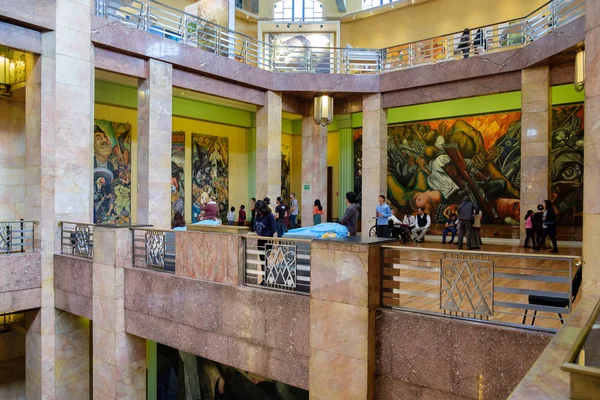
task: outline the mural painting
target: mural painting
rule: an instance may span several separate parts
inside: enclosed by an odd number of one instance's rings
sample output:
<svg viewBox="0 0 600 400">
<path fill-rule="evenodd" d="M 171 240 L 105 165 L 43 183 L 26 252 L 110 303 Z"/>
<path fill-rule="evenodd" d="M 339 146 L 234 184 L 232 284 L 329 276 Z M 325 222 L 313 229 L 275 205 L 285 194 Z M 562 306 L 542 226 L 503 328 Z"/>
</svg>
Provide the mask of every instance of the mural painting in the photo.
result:
<svg viewBox="0 0 600 400">
<path fill-rule="evenodd" d="M 282 178 L 281 186 L 281 196 L 283 200 L 287 202 L 287 198 L 288 199 L 291 192 L 291 151 L 290 146 L 282 145 L 281 154 L 281 180 Z"/>
<path fill-rule="evenodd" d="M 101 120 L 95 120 L 94 131 L 94 180 L 93 184 L 94 208 L 94 223 L 101 224 L 129 224 L 131 220 L 131 124 Z"/>
<path fill-rule="evenodd" d="M 584 171 L 583 160 L 584 118 L 584 108 L 583 104 L 555 106 L 552 111 L 552 145 L 550 166 L 552 200 L 558 217 L 557 224 L 571 226 L 582 226 L 583 200 L 583 175 Z"/>
<path fill-rule="evenodd" d="M 353 130 L 354 156 L 354 191 L 357 196 L 357 203 L 362 205 L 362 128 L 358 128 Z"/>
<path fill-rule="evenodd" d="M 229 188 L 229 151 L 228 138 L 216 136 L 193 133 L 192 140 L 192 178 L 193 182 L 192 197 L 193 201 L 192 208 L 192 223 L 198 222 L 200 219 L 201 206 L 206 203 L 212 198 L 217 204 L 219 208 L 219 215 L 225 223 L 228 210 Z"/>
<path fill-rule="evenodd" d="M 172 148 L 171 171 L 171 201 L 172 205 L 171 214 L 171 219 L 173 220 L 175 213 L 178 212 L 184 215 L 184 207 L 185 189 L 184 185 L 185 153 L 185 132 L 174 132 L 172 136 Z"/>
</svg>

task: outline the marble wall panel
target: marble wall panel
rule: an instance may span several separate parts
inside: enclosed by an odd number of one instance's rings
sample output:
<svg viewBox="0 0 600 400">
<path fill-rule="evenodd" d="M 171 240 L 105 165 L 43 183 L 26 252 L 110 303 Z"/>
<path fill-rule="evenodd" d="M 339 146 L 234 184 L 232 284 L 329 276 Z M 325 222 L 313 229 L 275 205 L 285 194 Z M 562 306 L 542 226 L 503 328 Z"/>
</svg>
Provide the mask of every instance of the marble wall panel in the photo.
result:
<svg viewBox="0 0 600 400">
<path fill-rule="evenodd" d="M 41 33 L 37 31 L 11 24 L 11 23 L 0 21 L 0 45 L 37 54 L 41 54 L 42 50 L 42 46 Z"/>
<path fill-rule="evenodd" d="M 56 23 L 56 13 L 55 0 L 5 0 L 0 5 L 0 15 L 6 19 L 20 21 L 33 26 L 47 30 L 51 30 L 55 29 Z"/>
<path fill-rule="evenodd" d="M 146 61 L 142 59 L 108 50 L 97 46 L 94 50 L 94 62 L 96 68 L 118 73 L 143 79 L 147 79 Z"/>
<path fill-rule="evenodd" d="M 3 255 L 0 265 L 0 293 L 14 291 L 37 288 L 41 288 L 41 265 L 40 267 L 41 258 L 39 253 L 24 253 L 22 254 Z"/>
<path fill-rule="evenodd" d="M 56 364 L 55 368 L 56 382 L 56 394 L 57 398 L 66 399 L 79 399 L 89 396 L 90 388 L 90 383 L 89 379 L 90 375 L 90 323 L 88 319 L 79 317 L 64 311 L 57 311 L 56 320 Z"/>
<path fill-rule="evenodd" d="M 41 288 L 36 288 L 34 289 L 28 289 L 8 292 L 0 293 L 0 313 L 7 313 L 32 309 L 40 307 L 41 303 Z"/>
</svg>

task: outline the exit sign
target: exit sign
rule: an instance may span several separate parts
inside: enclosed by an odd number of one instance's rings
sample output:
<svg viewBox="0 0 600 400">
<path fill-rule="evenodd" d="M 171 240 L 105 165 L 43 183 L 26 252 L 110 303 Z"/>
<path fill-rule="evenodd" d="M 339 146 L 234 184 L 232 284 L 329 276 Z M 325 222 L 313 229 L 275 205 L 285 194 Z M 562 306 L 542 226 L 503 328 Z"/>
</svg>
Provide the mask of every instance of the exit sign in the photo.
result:
<svg viewBox="0 0 600 400">
<path fill-rule="evenodd" d="M 306 184 L 304 186 L 304 190 L 310 190 L 310 185 Z"/>
</svg>

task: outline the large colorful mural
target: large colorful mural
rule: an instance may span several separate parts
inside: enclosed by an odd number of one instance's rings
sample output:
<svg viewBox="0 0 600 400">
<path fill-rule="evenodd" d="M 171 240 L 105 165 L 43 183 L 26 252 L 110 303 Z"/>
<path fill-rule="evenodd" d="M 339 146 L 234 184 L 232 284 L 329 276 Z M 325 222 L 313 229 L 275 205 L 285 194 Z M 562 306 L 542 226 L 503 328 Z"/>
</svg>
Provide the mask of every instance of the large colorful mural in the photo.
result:
<svg viewBox="0 0 600 400">
<path fill-rule="evenodd" d="M 219 215 L 225 223 L 228 210 L 229 188 L 229 147 L 228 138 L 224 137 L 193 133 L 192 138 L 192 179 L 193 183 L 192 194 L 193 203 L 192 208 L 192 222 L 194 223 L 199 221 L 201 206 L 209 201 L 211 197 L 215 200 L 219 208 Z"/>
<path fill-rule="evenodd" d="M 584 118 L 584 104 L 576 104 L 554 107 L 552 111 L 552 146 L 550 168 L 552 200 L 558 216 L 558 225 L 577 226 L 582 226 L 583 198 L 583 175 L 584 171 L 583 160 Z"/>
<path fill-rule="evenodd" d="M 185 189 L 184 185 L 185 167 L 185 132 L 174 132 L 172 136 L 171 174 L 171 202 L 172 204 L 171 215 L 172 220 L 176 212 L 180 212 L 184 216 L 184 207 Z"/>
<path fill-rule="evenodd" d="M 95 120 L 94 131 L 94 178 L 93 186 L 94 208 L 94 223 L 101 224 L 129 224 L 131 220 L 131 124 L 102 120 Z"/>
<path fill-rule="evenodd" d="M 281 196 L 286 202 L 291 192 L 291 150 L 290 146 L 282 145 L 281 154 Z"/>
</svg>

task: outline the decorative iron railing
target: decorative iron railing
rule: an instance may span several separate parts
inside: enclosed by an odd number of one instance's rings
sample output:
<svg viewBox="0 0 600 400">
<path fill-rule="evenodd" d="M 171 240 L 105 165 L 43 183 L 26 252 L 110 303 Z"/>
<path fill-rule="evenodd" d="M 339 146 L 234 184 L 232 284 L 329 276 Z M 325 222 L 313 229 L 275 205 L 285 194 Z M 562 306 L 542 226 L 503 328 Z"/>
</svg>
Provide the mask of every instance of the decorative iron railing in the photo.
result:
<svg viewBox="0 0 600 400">
<path fill-rule="evenodd" d="M 35 248 L 35 226 L 38 225 L 38 221 L 28 220 L 13 220 L 11 221 L 0 221 L 0 254 L 22 253 L 29 252 L 33 252 Z"/>
<path fill-rule="evenodd" d="M 227 57 L 254 66 L 274 72 L 348 74 L 375 74 L 501 51 L 518 48 L 551 32 L 585 14 L 585 0 L 553 0 L 523 18 L 471 29 L 468 33 L 458 32 L 381 49 L 359 48 L 327 48 L 274 45 L 248 36 L 153 0 L 96 0 L 96 15 L 120 21 L 128 26 Z"/>
<path fill-rule="evenodd" d="M 266 238 L 249 235 L 245 237 L 245 268 L 244 280 L 246 285 L 262 287 L 277 290 L 290 291 L 301 294 L 310 294 L 310 245 L 311 241 L 306 239 Z"/>
<path fill-rule="evenodd" d="M 60 230 L 61 254 L 71 255 L 91 259 L 93 258 L 93 231 L 94 225 L 85 223 L 68 222 L 59 222 Z"/>
<path fill-rule="evenodd" d="M 581 261 L 578 257 L 530 254 L 449 250 L 394 246 L 382 246 L 382 304 L 387 307 L 430 313 L 438 313 L 457 317 L 482 320 L 503 324 L 555 331 L 563 321 L 563 315 L 570 315 L 581 281 Z"/>
<path fill-rule="evenodd" d="M 132 228 L 132 241 L 133 267 L 146 268 L 171 273 L 175 273 L 175 231 L 170 231 L 158 230 L 150 228 Z"/>
</svg>

